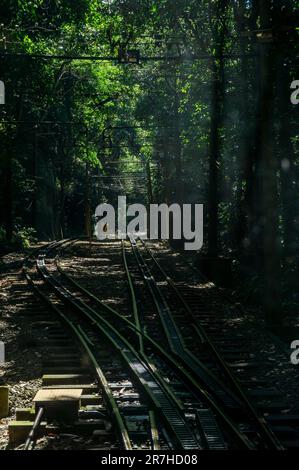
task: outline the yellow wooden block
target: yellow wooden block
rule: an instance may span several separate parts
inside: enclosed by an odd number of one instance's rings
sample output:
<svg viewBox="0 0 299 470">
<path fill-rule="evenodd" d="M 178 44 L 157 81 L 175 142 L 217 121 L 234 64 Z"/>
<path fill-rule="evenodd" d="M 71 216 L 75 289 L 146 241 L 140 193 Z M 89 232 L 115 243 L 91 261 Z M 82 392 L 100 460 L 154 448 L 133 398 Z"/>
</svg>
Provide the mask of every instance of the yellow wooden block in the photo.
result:
<svg viewBox="0 0 299 470">
<path fill-rule="evenodd" d="M 32 428 L 33 424 L 33 422 L 29 421 L 11 421 L 8 426 L 9 436 L 9 442 L 12 444 L 17 444 L 25 441 L 27 438 Z M 41 437 L 45 433 L 46 423 L 42 422 L 38 430 L 37 437 Z"/>
<path fill-rule="evenodd" d="M 82 389 L 60 389 L 45 389 L 39 390 L 35 397 L 33 401 L 34 401 L 36 411 L 41 407 L 45 409 L 45 414 L 48 420 L 62 420 L 66 419 L 70 421 L 74 421 L 77 419 L 80 406 L 80 401 L 82 393 Z"/>
<path fill-rule="evenodd" d="M 16 411 L 16 421 L 34 421 L 35 417 L 35 409 L 33 408 L 17 408 Z"/>
<path fill-rule="evenodd" d="M 8 416 L 9 412 L 9 388 L 6 386 L 0 386 L 0 418 L 4 418 Z"/>
</svg>

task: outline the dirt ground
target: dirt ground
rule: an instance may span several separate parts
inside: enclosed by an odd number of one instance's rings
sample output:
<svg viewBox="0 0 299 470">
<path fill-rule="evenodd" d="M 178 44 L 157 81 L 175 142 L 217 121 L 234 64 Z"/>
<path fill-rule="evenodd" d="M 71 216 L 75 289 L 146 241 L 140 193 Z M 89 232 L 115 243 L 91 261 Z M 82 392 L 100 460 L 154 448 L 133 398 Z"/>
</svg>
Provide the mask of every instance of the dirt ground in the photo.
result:
<svg viewBox="0 0 299 470">
<path fill-rule="evenodd" d="M 0 450 L 8 449 L 8 437 L 7 426 L 10 420 L 15 419 L 16 408 L 31 407 L 33 398 L 41 385 L 43 347 L 43 327 L 28 315 L 28 305 L 34 307 L 38 301 L 28 288 L 21 271 L 22 254 L 13 253 L 0 258 L 0 340 L 5 343 L 6 355 L 6 362 L 0 365 L 0 385 L 7 385 L 9 389 L 9 417 L 0 419 Z M 264 359 L 265 365 L 262 375 L 269 377 L 277 389 L 281 391 L 287 404 L 285 412 L 299 413 L 298 387 L 299 383 L 299 366 L 292 365 L 290 361 L 291 350 L 288 351 L 287 344 L 280 344 L 266 332 L 259 313 L 255 307 L 246 307 L 243 318 L 236 314 L 237 306 L 223 301 L 227 314 L 236 334 L 247 334 L 252 340 L 252 355 Z M 90 252 L 84 250 L 78 250 L 72 260 L 68 254 L 61 261 L 62 267 L 88 288 L 118 309 L 125 308 L 125 298 L 126 284 L 122 269 L 121 256 L 112 252 Z M 41 439 L 36 448 L 58 449 L 93 448 L 93 441 L 70 435 L 62 435 Z M 176 255 L 171 262 L 174 269 L 184 267 L 188 272 L 187 278 L 189 283 L 196 286 L 199 282 L 191 268 L 187 269 L 185 261 L 181 255 Z M 166 246 L 155 245 L 156 254 L 160 256 L 170 255 Z M 213 301 L 213 289 L 207 289 L 207 300 Z M 119 295 L 113 295 L 113 284 Z M 110 256 L 113 260 L 113 264 L 110 263 Z M 230 295 L 228 290 L 225 294 Z"/>
</svg>

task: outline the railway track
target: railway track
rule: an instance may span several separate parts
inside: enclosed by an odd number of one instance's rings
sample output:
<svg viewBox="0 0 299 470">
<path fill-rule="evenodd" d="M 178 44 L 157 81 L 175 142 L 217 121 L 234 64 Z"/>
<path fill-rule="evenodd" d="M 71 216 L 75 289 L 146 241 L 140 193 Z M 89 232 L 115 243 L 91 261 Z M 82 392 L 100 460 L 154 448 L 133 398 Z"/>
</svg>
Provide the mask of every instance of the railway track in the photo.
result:
<svg viewBox="0 0 299 470">
<path fill-rule="evenodd" d="M 207 313 L 199 320 L 196 309 L 189 305 L 190 293 L 175 284 L 145 243 L 131 238 L 129 242 L 123 242 L 121 249 L 123 268 L 128 288 L 127 305 L 125 311 L 116 310 L 70 276 L 61 267 L 60 256 L 75 246 L 80 246 L 80 240 L 69 240 L 50 244 L 25 263 L 24 270 L 28 283 L 68 329 L 82 351 L 86 370 L 82 377 L 88 376 L 103 398 L 102 406 L 112 423 L 115 439 L 111 446 L 127 449 L 149 448 L 154 449 L 283 449 L 284 447 L 265 418 L 262 408 L 256 409 L 242 384 L 235 377 L 218 345 L 224 340 L 218 336 L 218 342 L 213 340 L 213 327 L 207 328 Z M 119 393 L 122 385 L 123 402 Z M 239 353 L 235 348 L 235 356 Z"/>
<path fill-rule="evenodd" d="M 78 283 L 68 276 L 60 269 L 60 273 L 75 287 L 80 294 L 84 294 L 93 305 L 94 309 L 98 308 L 102 311 L 101 315 L 113 322 L 118 331 L 124 330 L 124 334 L 129 334 L 130 342 L 134 342 L 136 348 L 140 348 L 139 352 L 143 357 L 146 363 L 155 365 L 153 370 L 162 372 L 165 384 L 169 383 L 172 389 L 172 396 L 184 399 L 183 407 L 190 416 L 192 421 L 198 423 L 199 427 L 198 434 L 202 436 L 204 441 L 208 448 L 223 449 L 228 447 L 219 429 L 213 410 L 215 410 L 220 419 L 224 424 L 224 429 L 228 434 L 228 438 L 233 446 L 249 449 L 254 448 L 254 444 L 241 432 L 237 428 L 229 417 L 219 407 L 217 403 L 209 393 L 206 387 L 198 383 L 197 379 L 190 374 L 190 370 L 187 369 L 177 361 L 177 357 L 174 357 L 165 350 L 153 339 L 139 330 L 136 324 L 137 319 L 133 301 L 132 316 L 133 321 L 128 320 L 128 316 L 123 316 L 112 308 L 104 304 L 90 292 L 83 288 Z M 146 342 L 146 353 L 144 344 Z M 199 418 L 202 414 L 202 420 Z"/>
<path fill-rule="evenodd" d="M 38 293 L 71 329 L 84 349 L 95 372 L 97 381 L 104 393 L 106 402 L 119 437 L 122 447 L 126 449 L 151 447 L 147 442 L 151 442 L 152 448 L 175 448 L 187 450 L 201 448 L 195 433 L 190 427 L 180 405 L 159 375 L 157 371 L 144 361 L 131 343 L 113 326 L 91 306 L 90 298 L 84 299 L 84 293 L 77 288 L 71 291 L 66 281 L 61 279 L 63 275 L 56 268 L 49 269 L 50 261 L 49 257 L 50 253 L 66 245 L 71 245 L 74 241 L 53 244 L 39 252 L 36 261 L 35 280 L 29 270 L 28 265 L 25 269 L 27 280 Z M 125 382 L 130 389 L 126 396 L 131 396 L 134 400 L 134 409 L 121 402 L 121 399 L 115 400 L 113 391 L 119 383 L 119 375 L 115 383 L 116 370 L 120 372 L 123 386 Z M 140 442 L 140 437 L 136 431 L 130 434 L 130 424 L 145 421 L 148 416 L 148 435 L 144 443 Z M 43 287 L 36 287 L 41 277 L 43 281 Z M 96 340 L 100 340 L 102 351 L 102 357 Z M 103 361 L 103 355 L 107 357 L 107 352 L 109 357 L 108 361 Z M 58 300 L 59 306 L 55 305 L 53 297 Z M 66 312 L 61 311 L 63 307 L 68 308 Z M 144 429 L 142 433 L 144 440 Z"/>
<path fill-rule="evenodd" d="M 283 449 L 282 445 L 264 419 L 256 410 L 233 375 L 203 327 L 197 320 L 188 304 L 160 264 L 142 240 L 137 241 L 130 236 L 130 243 L 140 275 L 152 299 L 156 312 L 150 319 L 150 326 L 147 322 L 144 326 L 150 328 L 159 321 L 164 333 L 160 338 L 161 342 L 166 340 L 170 349 L 190 372 L 198 382 L 204 383 L 210 394 L 218 405 L 222 413 L 232 417 L 238 429 L 250 429 L 251 439 L 258 448 L 264 447 L 275 449 Z M 127 275 L 131 279 L 128 283 L 132 283 L 131 274 L 126 260 L 125 264 Z M 148 257 L 147 261 L 138 246 L 138 242 Z M 196 345 L 192 351 L 186 346 L 190 344 Z M 209 362 L 209 369 L 205 366 L 204 362 Z M 211 359 L 213 367 L 215 372 L 211 372 Z M 138 276 L 135 270 L 135 282 Z M 142 315 L 143 319 L 149 318 L 145 315 Z M 166 289 L 168 296 L 164 295 Z M 152 260 L 152 267 L 149 265 Z"/>
<path fill-rule="evenodd" d="M 94 332 L 87 332 L 87 325 L 82 326 L 74 315 L 69 306 L 62 302 L 41 278 L 38 266 L 45 255 L 65 243 L 64 242 L 51 244 L 39 251 L 33 256 L 25 261 L 23 271 L 28 283 L 50 312 L 55 314 L 53 321 L 58 319 L 60 323 L 52 325 L 47 339 L 50 353 L 44 360 L 43 390 L 56 389 L 83 389 L 81 402 L 86 408 L 80 412 L 78 422 L 71 426 L 65 427 L 63 422 L 59 424 L 61 431 L 78 430 L 84 433 L 84 428 L 103 431 L 103 417 L 111 420 L 117 430 L 110 443 L 111 447 L 119 446 L 128 449 L 132 448 L 128 434 L 112 392 L 112 386 L 117 384 L 109 384 L 102 369 L 99 365 L 99 361 L 105 362 L 109 348 L 105 343 L 94 345 Z M 102 432 L 106 440 L 110 432 Z M 113 362 L 113 356 L 108 360 Z M 34 444 L 33 440 L 27 446 Z"/>
<path fill-rule="evenodd" d="M 244 337 L 235 338 L 231 330 L 227 325 L 223 328 L 222 315 L 213 311 L 214 305 L 209 305 L 199 290 L 195 293 L 188 287 L 188 283 L 181 277 L 178 287 L 164 269 L 143 240 L 135 240 L 131 238 L 130 244 L 141 275 L 153 299 L 157 314 L 154 321 L 160 321 L 161 328 L 165 330 L 165 316 L 174 326 L 171 339 L 165 333 L 164 337 L 175 351 L 184 361 L 187 359 L 192 368 L 193 362 L 186 357 L 189 353 L 186 343 L 191 349 L 191 354 L 199 360 L 194 370 L 196 375 L 198 366 L 205 364 L 216 376 L 221 378 L 220 385 L 224 383 L 240 400 L 241 408 L 234 415 L 239 428 L 244 432 L 256 443 L 258 448 L 282 449 L 286 447 L 296 447 L 298 440 L 298 429 L 292 427 L 296 420 L 296 416 L 288 415 L 285 411 L 288 405 L 281 402 L 277 404 L 278 391 L 274 389 L 268 381 L 251 381 L 252 375 L 261 364 L 255 364 L 247 358 L 246 351 L 242 346 L 246 343 Z M 168 266 L 168 272 L 172 271 L 174 266 Z M 234 411 L 227 409 L 229 414 Z M 137 282 L 139 285 L 139 278 L 137 274 Z M 171 345 L 174 338 L 176 342 Z"/>
<path fill-rule="evenodd" d="M 269 447 L 274 448 L 282 448 L 282 447 L 271 431 L 262 421 L 258 420 L 258 424 L 261 429 L 255 432 L 255 439 L 248 439 L 246 433 L 240 432 L 240 423 L 234 423 L 231 415 L 248 411 L 240 401 L 240 399 L 226 387 L 218 381 L 214 374 L 212 374 L 199 362 L 194 357 L 193 364 L 196 363 L 196 368 L 192 369 L 192 354 L 185 355 L 182 362 L 177 359 L 182 359 L 175 349 L 175 347 L 170 348 L 171 352 L 171 357 L 163 350 L 157 346 L 157 339 L 161 344 L 165 344 L 165 338 L 157 337 L 155 330 L 159 330 L 159 323 L 156 317 L 152 315 L 153 310 L 151 305 L 148 306 L 148 312 L 143 311 L 141 315 L 139 315 L 135 293 L 130 271 L 124 247 L 123 248 L 123 258 L 131 294 L 132 305 L 130 321 L 127 314 L 123 319 L 124 323 L 131 326 L 135 325 L 135 339 L 141 352 L 153 360 L 153 353 L 161 353 L 155 358 L 156 366 L 164 375 L 167 382 L 171 381 L 167 375 L 168 374 L 167 365 L 171 362 L 173 367 L 179 371 L 180 380 L 177 380 L 176 389 L 174 392 L 181 396 L 187 391 L 177 390 L 182 387 L 181 380 L 188 384 L 187 388 L 193 392 L 194 396 L 198 401 L 203 400 L 204 404 L 208 409 L 209 416 L 212 417 L 214 412 L 221 423 L 224 423 L 224 429 L 228 427 L 230 436 L 228 439 L 233 447 L 237 441 L 239 446 L 249 448 Z M 148 325 L 142 325 L 142 319 L 152 317 L 152 329 L 148 328 L 150 336 L 143 333 Z M 112 309 L 108 307 L 106 312 L 109 314 L 120 319 L 120 315 Z M 230 410 L 230 415 L 225 408 L 220 406 L 219 397 Z M 168 332 L 164 323 L 165 337 L 175 334 Z M 149 273 L 143 273 L 145 280 L 151 279 Z M 135 248 L 135 257 L 136 255 L 136 247 L 135 243 L 131 241 L 131 245 Z M 138 294 L 141 291 L 140 282 L 138 282 Z M 140 264 L 136 263 L 142 274 L 142 267 L 140 270 Z M 156 308 L 158 303 L 157 299 L 154 299 Z M 149 290 L 153 296 L 153 289 L 149 288 Z M 140 302 L 144 305 L 144 299 Z M 217 425 L 213 427 L 217 430 Z M 264 435 L 260 432 L 264 430 Z M 161 362 L 161 355 L 163 359 Z"/>
</svg>

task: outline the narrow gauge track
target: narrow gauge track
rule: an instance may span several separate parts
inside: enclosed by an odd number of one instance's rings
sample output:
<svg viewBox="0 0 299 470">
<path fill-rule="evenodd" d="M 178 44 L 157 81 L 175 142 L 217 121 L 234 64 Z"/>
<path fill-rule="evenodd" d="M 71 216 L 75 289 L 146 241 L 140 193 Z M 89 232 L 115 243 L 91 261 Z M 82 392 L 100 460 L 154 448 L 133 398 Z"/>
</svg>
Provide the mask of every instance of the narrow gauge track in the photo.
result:
<svg viewBox="0 0 299 470">
<path fill-rule="evenodd" d="M 125 249 L 123 248 L 124 261 L 132 296 L 133 304 L 139 326 L 141 316 L 144 321 L 142 327 L 152 331 L 153 327 L 159 320 L 164 334 L 160 338 L 161 342 L 166 340 L 171 351 L 194 376 L 200 382 L 204 381 L 210 393 L 215 399 L 221 409 L 225 408 L 224 412 L 239 420 L 238 425 L 239 429 L 247 430 L 258 448 L 284 449 L 282 445 L 265 420 L 256 410 L 231 372 L 229 368 L 205 330 L 195 317 L 190 307 L 173 282 L 163 269 L 143 240 L 139 240 L 140 247 L 134 238 L 130 236 L 130 243 L 135 259 L 129 268 Z M 156 310 L 156 314 L 149 316 L 146 311 L 141 315 L 137 310 L 137 304 L 131 271 L 135 272 L 133 276 L 138 283 L 140 293 L 140 275 L 149 292 Z M 195 345 L 193 353 L 186 346 L 187 342 Z M 203 361 L 209 362 L 210 368 L 206 368 Z M 167 299 L 164 294 L 164 290 L 168 291 Z M 147 261 L 143 253 L 142 249 L 147 256 Z M 212 365 L 214 373 L 210 371 Z"/>
<path fill-rule="evenodd" d="M 77 320 L 72 316 L 68 306 L 64 305 L 51 291 L 41 279 L 37 267 L 38 260 L 59 247 L 73 242 L 64 241 L 51 243 L 44 248 L 37 250 L 24 261 L 23 272 L 29 285 L 37 295 L 62 322 L 71 334 L 71 337 L 65 335 L 64 331 L 58 330 L 52 331 L 52 355 L 46 362 L 46 389 L 57 388 L 84 388 L 85 392 L 103 391 L 104 400 L 116 429 L 115 442 L 111 442 L 111 446 L 117 445 L 126 449 L 131 449 L 132 445 L 125 425 L 121 416 L 110 386 L 99 364 L 99 355 L 102 359 L 107 356 L 108 345 L 106 352 L 103 348 L 104 344 L 94 352 L 94 334 L 87 335 L 86 325 L 82 328 Z M 61 375 L 65 383 L 61 384 L 50 385 L 56 375 Z M 87 419 L 97 417 L 102 414 L 95 411 L 83 413 Z M 34 448 L 35 439 L 33 435 L 27 440 L 25 448 Z M 91 403 L 98 395 L 89 396 Z M 78 345 L 81 352 L 78 357 Z M 71 379 L 71 387 L 67 386 Z M 97 424 L 95 419 L 92 424 Z"/>
<path fill-rule="evenodd" d="M 272 348 L 272 338 L 267 339 L 267 331 L 263 331 L 261 337 L 256 337 L 256 330 L 249 319 L 244 319 L 244 326 L 239 329 L 240 313 L 243 319 L 246 314 L 239 304 L 234 305 L 231 300 L 218 289 L 197 289 L 198 280 L 206 285 L 208 281 L 191 265 L 185 270 L 188 264 L 161 252 L 149 249 L 149 243 L 144 243 L 141 239 L 139 246 L 161 290 L 171 308 L 180 330 L 194 353 L 212 369 L 217 375 L 222 373 L 228 384 L 243 401 L 246 408 L 253 418 L 255 423 L 265 426 L 277 437 L 284 448 L 291 449 L 298 448 L 298 416 L 290 410 L 290 404 L 283 394 L 277 387 L 277 374 L 269 375 L 273 369 L 273 362 L 269 360 L 268 355 Z M 186 272 L 190 272 L 191 267 L 195 274 L 196 282 L 186 282 Z M 199 348 L 200 341 L 193 341 L 197 334 L 194 324 L 205 339 Z M 240 427 L 251 434 L 255 431 L 255 427 L 240 423 Z M 278 350 L 277 363 L 285 360 L 284 353 Z M 170 278 L 175 271 L 175 282 Z M 225 306 L 232 305 L 228 312 Z M 268 346 L 264 345 L 264 341 L 268 342 Z"/>
<path fill-rule="evenodd" d="M 186 401 L 191 409 L 191 414 L 196 414 L 201 430 L 210 446 L 207 448 L 226 448 L 226 443 L 224 442 L 215 419 L 215 414 L 218 420 L 222 425 L 230 448 L 245 448 L 250 449 L 270 447 L 258 434 L 254 439 L 249 439 L 245 433 L 239 429 L 238 425 L 232 420 L 231 414 L 228 414 L 226 410 L 219 406 L 217 399 L 210 393 L 211 383 L 207 384 L 201 379 L 200 383 L 197 378 L 192 373 L 192 368 L 186 368 L 178 361 L 179 357 L 177 354 L 166 352 L 159 344 L 140 329 L 139 315 L 132 281 L 130 275 L 128 279 L 132 297 L 132 308 L 131 321 L 121 315 L 109 306 L 104 304 L 87 290 L 83 288 L 75 281 L 67 275 L 60 269 L 61 274 L 69 280 L 81 293 L 84 292 L 102 311 L 102 315 L 106 315 L 109 321 L 116 321 L 118 330 L 125 328 L 130 335 L 130 341 L 135 341 L 135 345 L 143 355 L 146 362 L 151 363 L 155 363 L 155 367 L 159 370 L 164 377 L 166 381 L 175 384 L 175 390 L 173 394 L 187 397 Z M 128 265 L 126 261 L 125 250 L 123 249 L 124 262 L 128 274 Z M 172 377 L 169 373 L 169 364 L 172 369 Z M 147 348 L 147 352 L 145 355 L 144 342 Z M 158 322 L 156 320 L 156 328 L 159 330 Z M 240 406 L 233 411 L 240 411 Z"/>
<path fill-rule="evenodd" d="M 124 448 L 129 449 L 138 447 L 132 443 L 132 437 L 128 429 L 128 419 L 124 418 L 123 408 L 117 407 L 105 376 L 118 365 L 117 369 L 128 371 L 127 383 L 131 384 L 135 382 L 135 386 L 141 393 L 134 393 L 149 408 L 150 434 L 154 449 L 159 447 L 157 434 L 163 448 L 190 449 L 196 449 L 200 448 L 199 440 L 189 425 L 179 402 L 171 392 L 156 370 L 148 364 L 144 360 L 134 348 L 130 342 L 101 315 L 83 300 L 83 291 L 76 286 L 76 290 L 72 291 L 66 285 L 66 279 L 58 269 L 53 269 L 54 263 L 50 263 L 49 253 L 74 243 L 77 241 L 65 241 L 53 244 L 38 253 L 36 263 L 37 271 L 44 281 L 43 287 L 48 293 L 42 292 L 40 287 L 36 287 L 37 281 L 32 279 L 32 274 L 28 274 L 28 266 L 25 270 L 27 279 L 43 299 L 48 302 L 72 329 L 84 347 L 87 354 L 97 373 L 98 380 L 103 388 L 107 402 L 118 430 Z M 106 371 L 96 358 L 96 354 L 91 347 L 95 343 L 96 329 L 100 333 L 99 337 L 109 343 L 118 357 L 118 364 L 109 360 L 109 368 L 106 364 Z M 61 306 L 54 306 L 53 296 L 69 308 L 67 314 L 61 312 Z M 91 298 L 85 294 L 86 300 L 90 303 Z M 155 420 L 155 416 L 159 417 L 159 422 Z M 155 423 L 158 422 L 158 430 Z M 84 320 L 82 325 L 82 316 Z"/>
</svg>

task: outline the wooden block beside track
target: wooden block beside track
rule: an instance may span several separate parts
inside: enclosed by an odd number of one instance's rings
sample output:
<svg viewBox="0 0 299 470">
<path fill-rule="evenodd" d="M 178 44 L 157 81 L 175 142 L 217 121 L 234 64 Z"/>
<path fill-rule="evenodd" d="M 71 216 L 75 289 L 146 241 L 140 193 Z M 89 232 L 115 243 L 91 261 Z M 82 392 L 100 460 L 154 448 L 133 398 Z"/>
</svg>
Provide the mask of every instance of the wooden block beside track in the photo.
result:
<svg viewBox="0 0 299 470">
<path fill-rule="evenodd" d="M 42 389 L 38 391 L 34 399 L 34 404 L 46 404 L 50 403 L 54 401 L 62 401 L 66 402 L 75 400 L 79 402 L 83 390 L 80 388 L 73 389 L 67 388 L 63 389 L 62 387 L 57 389 Z"/>
<path fill-rule="evenodd" d="M 99 386 L 98 386 L 94 384 L 76 384 L 72 383 L 74 384 L 55 385 L 51 385 L 45 386 L 43 388 L 44 390 L 63 389 L 80 389 L 84 391 L 84 393 L 89 394 L 100 391 L 99 390 Z"/>
<path fill-rule="evenodd" d="M 74 383 L 78 384 L 82 383 L 87 384 L 85 383 L 90 383 L 90 379 L 88 376 L 81 374 L 47 374 L 42 376 L 43 385 L 64 385 Z"/>
<path fill-rule="evenodd" d="M 91 405 L 97 405 L 101 404 L 102 401 L 102 397 L 99 395 L 89 395 L 85 394 L 81 396 L 81 404 L 82 406 Z"/>
<path fill-rule="evenodd" d="M 16 421 L 31 421 L 33 422 L 35 418 L 35 409 L 33 408 L 17 408 L 16 411 Z"/>
<path fill-rule="evenodd" d="M 32 428 L 33 422 L 31 421 L 11 421 L 8 425 L 9 438 L 9 442 L 12 444 L 18 444 L 25 441 L 27 438 Z M 39 428 L 37 436 L 39 437 L 43 436 L 45 432 L 46 424 L 45 422 L 42 422 Z"/>
<path fill-rule="evenodd" d="M 75 433 L 85 435 L 89 435 L 95 432 L 96 431 L 98 431 L 102 433 L 102 435 L 106 435 L 107 437 L 111 437 L 112 431 L 106 428 L 106 421 L 104 420 L 82 420 L 72 424 L 74 429 Z"/>
<path fill-rule="evenodd" d="M 53 419 L 73 421 L 77 419 L 80 406 L 81 402 L 81 397 L 83 390 L 79 388 L 75 389 L 70 389 L 68 388 L 64 389 L 60 388 L 58 389 L 43 389 L 39 390 L 34 399 L 35 409 L 42 407 L 44 408 L 46 413 L 47 419 Z"/>
<path fill-rule="evenodd" d="M 9 410 L 9 388 L 6 386 L 0 386 L 0 418 L 4 418 L 8 416 Z"/>
</svg>

